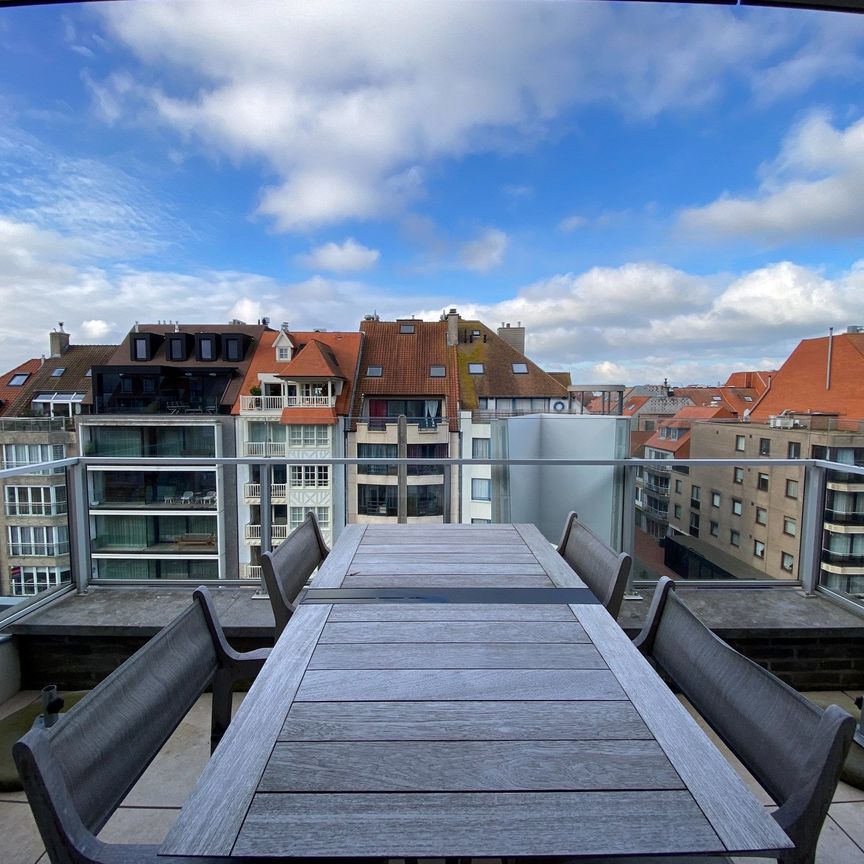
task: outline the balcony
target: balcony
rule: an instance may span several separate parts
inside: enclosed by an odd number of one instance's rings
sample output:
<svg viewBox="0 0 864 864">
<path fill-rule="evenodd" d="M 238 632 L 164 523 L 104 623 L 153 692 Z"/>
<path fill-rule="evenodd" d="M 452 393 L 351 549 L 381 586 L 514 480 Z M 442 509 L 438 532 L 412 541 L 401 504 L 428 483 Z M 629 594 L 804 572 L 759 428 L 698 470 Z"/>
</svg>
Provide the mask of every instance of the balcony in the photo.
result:
<svg viewBox="0 0 864 864">
<path fill-rule="evenodd" d="M 644 488 L 651 491 L 664 496 L 668 496 L 670 493 L 670 488 L 668 482 L 664 483 L 659 483 L 651 478 L 651 474 L 646 474 L 644 481 Z"/>
<path fill-rule="evenodd" d="M 247 457 L 264 457 L 268 458 L 277 457 L 285 457 L 288 449 L 288 442 L 245 442 L 243 445 L 243 455 Z"/>
<path fill-rule="evenodd" d="M 249 396 L 245 395 L 241 397 L 241 412 L 256 413 L 267 413 L 278 414 L 287 408 L 331 408 L 336 406 L 336 396 Z"/>
<path fill-rule="evenodd" d="M 260 524 L 246 524 L 244 527 L 244 539 L 251 545 L 261 545 L 262 527 Z M 273 523 L 271 526 L 271 540 L 274 545 L 286 538 L 292 529 L 289 525 L 280 523 Z"/>
<path fill-rule="evenodd" d="M 261 483 L 245 483 L 243 487 L 244 498 L 250 502 L 259 501 L 261 496 Z M 284 483 L 272 483 L 270 489 L 271 501 L 276 502 L 285 501 L 287 498 L 287 492 L 288 486 Z"/>
<path fill-rule="evenodd" d="M 23 516 L 28 517 L 32 516 L 49 517 L 66 515 L 68 511 L 66 502 L 46 503 L 38 503 L 32 502 L 26 503 L 20 502 L 16 503 L 6 502 L 5 507 L 5 516 Z"/>
<path fill-rule="evenodd" d="M 68 541 L 59 541 L 61 542 L 47 543 L 35 542 L 9 543 L 7 547 L 10 557 L 57 557 L 68 555 L 70 546 Z"/>
</svg>

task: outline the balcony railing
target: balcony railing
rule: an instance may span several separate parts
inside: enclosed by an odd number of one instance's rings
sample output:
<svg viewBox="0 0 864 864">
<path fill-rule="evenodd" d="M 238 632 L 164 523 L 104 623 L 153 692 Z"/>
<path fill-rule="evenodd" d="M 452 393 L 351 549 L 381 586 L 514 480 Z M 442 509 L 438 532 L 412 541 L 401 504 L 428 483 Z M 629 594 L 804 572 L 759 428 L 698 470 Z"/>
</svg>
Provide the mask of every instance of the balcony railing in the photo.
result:
<svg viewBox="0 0 864 864">
<path fill-rule="evenodd" d="M 261 580 L 263 574 L 261 565 L 243 564 L 240 569 L 240 573 L 241 579 L 252 580 Z"/>
<path fill-rule="evenodd" d="M 633 565 L 634 580 L 640 585 L 675 566 L 674 553 L 707 559 L 693 573 L 673 572 L 693 585 L 710 578 L 712 584 L 776 585 L 793 583 L 851 604 L 864 590 L 863 574 L 850 572 L 847 588 L 838 593 L 837 584 L 823 577 L 823 567 L 864 568 L 864 556 L 823 551 L 822 536 L 826 529 L 825 482 L 831 471 L 842 469 L 864 482 L 864 469 L 816 460 L 738 458 L 676 460 L 676 464 L 651 460 L 599 458 L 395 459 L 385 461 L 443 474 L 443 507 L 427 520 L 469 522 L 489 519 L 489 502 L 481 513 L 462 484 L 473 479 L 460 467 L 492 466 L 492 514 L 501 521 L 535 522 L 553 543 L 567 510 L 576 510 L 584 520 L 610 536 L 608 542 L 642 559 Z M 334 536 L 362 510 L 366 519 L 383 516 L 395 522 L 401 503 L 360 507 L 360 492 L 346 466 L 370 465 L 370 458 L 312 456 L 297 459 L 286 443 L 253 442 L 254 456 L 189 458 L 77 457 L 0 472 L 2 481 L 32 471 L 67 470 L 68 527 L 71 544 L 18 543 L 11 551 L 19 555 L 39 544 L 41 555 L 71 554 L 68 564 L 74 588 L 85 591 L 89 584 L 171 584 L 186 585 L 185 580 L 240 582 L 242 573 L 252 573 L 248 544 L 260 544 L 263 530 L 275 545 L 287 537 L 300 514 L 285 509 L 286 484 L 270 484 L 270 499 L 280 508 L 250 518 L 249 503 L 261 497 L 262 483 L 244 483 L 239 475 L 259 460 L 274 457 L 295 466 L 330 465 L 331 487 L 346 490 L 345 507 L 316 499 L 318 490 L 304 489 L 301 508 L 326 507 L 332 523 L 321 528 Z M 693 482 L 714 489 L 705 471 L 714 471 L 718 486 L 731 482 L 732 466 L 767 471 L 797 469 L 799 499 L 771 503 L 767 522 L 776 526 L 795 509 L 796 536 L 782 537 L 757 561 L 752 554 L 754 542 L 767 533 L 755 506 L 732 524 L 725 496 L 721 511 L 705 510 L 699 538 L 677 535 L 673 538 L 651 536 L 653 521 L 668 522 L 670 514 L 643 498 L 637 517 L 634 489 L 636 468 L 648 472 L 674 467 L 689 468 Z M 100 515 L 89 507 L 92 478 L 105 471 L 181 470 L 219 471 L 219 510 L 188 514 L 180 551 L 160 546 L 132 525 L 106 524 L 94 530 L 97 518 L 116 519 L 115 514 Z M 676 525 L 688 526 L 691 514 L 688 495 Z M 119 541 L 116 550 L 100 544 L 99 530 Z M 205 533 L 216 538 L 205 547 L 198 545 L 198 536 Z M 241 524 L 239 548 L 229 535 Z M 597 477 L 604 476 L 603 495 L 598 495 Z M 212 561 L 189 561 L 205 553 Z M 6 616 L 21 614 L 20 605 Z M 7 585 L 11 573 L 0 573 Z M 703 577 L 705 567 L 715 567 Z"/>
<path fill-rule="evenodd" d="M 57 557 L 69 554 L 69 542 L 67 541 L 52 543 L 41 543 L 37 542 L 11 543 L 8 544 L 9 555 L 12 557 Z"/>
<path fill-rule="evenodd" d="M 59 516 L 66 515 L 68 511 L 66 502 L 50 503 L 17 503 L 5 502 L 5 515 L 10 516 Z"/>
<path fill-rule="evenodd" d="M 287 408 L 327 408 L 334 407 L 336 402 L 336 396 L 278 396 L 241 396 L 241 411 L 258 412 L 280 412 Z"/>
<path fill-rule="evenodd" d="M 830 509 L 826 509 L 825 514 L 825 521 L 831 523 L 846 525 L 859 525 L 864 526 L 864 512 L 848 511 Z"/>
<path fill-rule="evenodd" d="M 646 475 L 644 482 L 644 487 L 649 490 L 662 495 L 667 496 L 670 494 L 670 488 L 668 482 L 664 484 L 660 484 L 650 479 L 650 475 Z"/>
<path fill-rule="evenodd" d="M 246 442 L 243 446 L 244 451 L 244 455 L 251 457 L 285 457 L 288 446 L 286 442 Z"/>
<path fill-rule="evenodd" d="M 63 431 L 74 431 L 74 419 L 70 417 L 38 418 L 0 418 L 0 432 L 40 432 Z"/>
</svg>

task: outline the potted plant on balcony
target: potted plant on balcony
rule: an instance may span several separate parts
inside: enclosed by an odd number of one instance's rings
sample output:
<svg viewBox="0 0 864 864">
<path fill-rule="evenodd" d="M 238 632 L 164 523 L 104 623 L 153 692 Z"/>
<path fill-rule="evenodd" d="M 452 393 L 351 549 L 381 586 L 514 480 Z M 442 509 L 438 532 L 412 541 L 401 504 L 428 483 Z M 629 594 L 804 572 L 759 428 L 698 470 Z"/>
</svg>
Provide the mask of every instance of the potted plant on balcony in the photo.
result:
<svg viewBox="0 0 864 864">
<path fill-rule="evenodd" d="M 256 385 L 250 386 L 250 395 L 255 396 L 261 396 L 262 392 L 260 386 Z"/>
</svg>

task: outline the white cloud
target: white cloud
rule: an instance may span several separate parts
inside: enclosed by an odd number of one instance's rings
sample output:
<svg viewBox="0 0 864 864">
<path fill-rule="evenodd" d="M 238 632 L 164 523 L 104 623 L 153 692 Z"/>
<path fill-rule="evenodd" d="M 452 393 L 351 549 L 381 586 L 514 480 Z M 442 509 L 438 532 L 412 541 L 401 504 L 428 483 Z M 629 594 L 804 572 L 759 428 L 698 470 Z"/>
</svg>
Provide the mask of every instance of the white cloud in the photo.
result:
<svg viewBox="0 0 864 864">
<path fill-rule="evenodd" d="M 683 211 L 678 218 L 682 227 L 701 236 L 758 238 L 777 243 L 820 238 L 832 239 L 858 237 L 864 230 L 864 117 L 843 129 L 834 127 L 827 117 L 818 113 L 810 116 L 792 130 L 785 140 L 777 159 L 761 168 L 762 179 L 756 194 L 736 197 L 727 193 L 708 205 Z"/>
<path fill-rule="evenodd" d="M 380 251 L 364 246 L 350 237 L 340 244 L 335 242 L 329 242 L 314 248 L 307 254 L 296 256 L 297 263 L 306 268 L 338 272 L 367 270 L 375 266 L 380 257 Z"/>
<path fill-rule="evenodd" d="M 602 103 L 636 120 L 711 103 L 732 80 L 753 84 L 780 62 L 806 51 L 809 36 L 786 15 L 766 10 L 686 9 L 579 3 L 545 4 L 436 2 L 295 4 L 259 1 L 252 16 L 243 3 L 190 0 L 180 3 L 106 4 L 98 10 L 112 35 L 134 51 L 142 67 L 92 84 L 95 99 L 106 119 L 118 119 L 121 108 L 136 123 L 163 122 L 210 154 L 224 154 L 235 160 L 263 161 L 278 179 L 262 193 L 259 213 L 272 218 L 279 231 L 303 230 L 344 220 L 393 217 L 423 193 L 431 164 L 468 155 L 529 147 L 571 109 Z M 850 19 L 844 45 L 859 45 L 864 27 Z M 483 51 L 477 51 L 477 33 L 483 33 Z"/>
<path fill-rule="evenodd" d="M 101 319 L 90 319 L 81 322 L 81 330 L 82 336 L 86 339 L 100 339 L 108 336 L 111 331 L 117 326 Z"/>
<path fill-rule="evenodd" d="M 487 228 L 474 240 L 464 243 L 459 250 L 459 260 L 465 268 L 474 271 L 484 273 L 502 264 L 509 240 L 505 232 L 497 229 Z"/>
<path fill-rule="evenodd" d="M 558 226 L 559 230 L 565 233 L 569 233 L 574 231 L 587 225 L 588 221 L 586 217 L 579 215 L 572 215 L 561 220 Z"/>
</svg>

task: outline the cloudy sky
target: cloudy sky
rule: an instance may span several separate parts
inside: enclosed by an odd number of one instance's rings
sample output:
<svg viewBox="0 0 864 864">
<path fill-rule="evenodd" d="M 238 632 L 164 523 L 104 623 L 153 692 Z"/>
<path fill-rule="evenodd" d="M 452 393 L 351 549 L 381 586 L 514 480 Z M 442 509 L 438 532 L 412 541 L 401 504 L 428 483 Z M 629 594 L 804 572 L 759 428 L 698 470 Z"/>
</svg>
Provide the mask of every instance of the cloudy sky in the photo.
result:
<svg viewBox="0 0 864 864">
<path fill-rule="evenodd" d="M 799 339 L 864 321 L 864 16 L 784 10 L 595 2 L 320 3 L 139 1 L 0 10 L 0 368 L 47 351 L 47 332 L 61 320 L 77 342 L 117 342 L 135 321 L 223 322 L 230 319 L 288 321 L 295 328 L 355 329 L 363 315 L 436 317 L 450 305 L 491 325 L 521 321 L 528 326 L 528 353 L 548 368 L 569 369 L 579 381 L 714 383 L 735 369 L 775 367 Z"/>
</svg>

